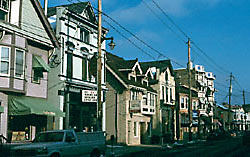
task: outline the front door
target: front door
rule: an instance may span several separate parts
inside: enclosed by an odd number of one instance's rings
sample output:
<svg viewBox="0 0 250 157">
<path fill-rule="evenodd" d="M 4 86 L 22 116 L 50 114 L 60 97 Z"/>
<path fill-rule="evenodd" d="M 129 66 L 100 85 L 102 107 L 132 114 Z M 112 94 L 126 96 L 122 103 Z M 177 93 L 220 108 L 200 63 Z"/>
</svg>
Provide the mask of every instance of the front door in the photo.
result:
<svg viewBox="0 0 250 157">
<path fill-rule="evenodd" d="M 144 122 L 140 122 L 140 143 L 142 144 L 146 144 L 147 142 L 147 136 L 146 123 Z"/>
</svg>

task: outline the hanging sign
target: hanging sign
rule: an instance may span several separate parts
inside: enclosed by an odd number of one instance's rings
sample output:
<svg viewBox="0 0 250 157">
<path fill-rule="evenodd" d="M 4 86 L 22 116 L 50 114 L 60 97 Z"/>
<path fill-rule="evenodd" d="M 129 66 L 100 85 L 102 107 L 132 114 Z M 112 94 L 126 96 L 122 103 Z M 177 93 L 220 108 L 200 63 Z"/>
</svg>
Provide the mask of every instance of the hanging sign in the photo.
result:
<svg viewBox="0 0 250 157">
<path fill-rule="evenodd" d="M 82 90 L 82 102 L 97 102 L 97 91 L 95 90 Z"/>
</svg>

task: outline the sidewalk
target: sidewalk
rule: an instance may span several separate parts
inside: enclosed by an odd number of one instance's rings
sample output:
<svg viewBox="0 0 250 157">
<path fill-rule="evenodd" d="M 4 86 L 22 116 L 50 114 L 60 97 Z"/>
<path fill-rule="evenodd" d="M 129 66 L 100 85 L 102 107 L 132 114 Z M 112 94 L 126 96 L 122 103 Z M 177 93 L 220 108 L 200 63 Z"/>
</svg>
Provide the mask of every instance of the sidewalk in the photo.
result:
<svg viewBox="0 0 250 157">
<path fill-rule="evenodd" d="M 146 151 L 149 155 L 151 152 L 155 152 L 156 150 L 163 151 L 179 149 L 184 148 L 188 146 L 193 146 L 191 145 L 206 143 L 206 140 L 197 140 L 195 141 L 181 141 L 173 143 L 166 143 L 163 145 L 135 145 L 123 146 L 115 145 L 114 144 L 113 149 L 111 145 L 107 145 L 106 156 L 107 157 L 113 157 L 132 156 L 136 156 L 136 154 L 144 152 L 145 153 Z"/>
</svg>

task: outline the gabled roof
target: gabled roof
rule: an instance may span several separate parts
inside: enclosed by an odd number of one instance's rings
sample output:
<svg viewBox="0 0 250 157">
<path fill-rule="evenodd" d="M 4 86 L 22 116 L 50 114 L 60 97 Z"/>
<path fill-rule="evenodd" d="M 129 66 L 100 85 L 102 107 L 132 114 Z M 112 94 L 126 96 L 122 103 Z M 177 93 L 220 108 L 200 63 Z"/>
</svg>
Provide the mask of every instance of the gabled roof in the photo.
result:
<svg viewBox="0 0 250 157">
<path fill-rule="evenodd" d="M 122 71 L 118 70 L 121 69 L 130 69 L 132 72 L 132 68 L 134 67 L 138 60 L 131 60 L 127 61 L 122 58 L 108 52 L 106 52 L 107 61 L 106 62 L 107 66 L 112 69 L 112 72 L 114 72 L 116 76 L 117 76 L 128 85 L 133 85 L 135 86 L 144 88 L 150 91 L 155 92 L 155 90 L 149 86 L 143 85 L 139 82 L 135 82 L 131 80 L 128 80 L 128 76 Z"/>
<path fill-rule="evenodd" d="M 42 24 L 43 22 L 44 27 L 54 46 L 58 48 L 60 47 L 60 45 L 57 39 L 55 34 L 52 29 L 50 24 L 46 16 L 45 15 L 40 3 L 38 0 L 31 0 L 32 4 L 33 3 L 35 10 L 36 10 L 38 15 L 41 20 Z"/>
<path fill-rule="evenodd" d="M 168 68 L 169 68 L 172 75 L 174 75 L 174 71 L 170 60 L 161 60 L 159 61 L 144 62 L 140 62 L 141 66 L 143 70 L 143 72 L 145 72 L 149 69 L 147 68 L 154 67 L 159 68 L 160 70 L 160 72 L 162 72 L 166 70 Z"/>
<path fill-rule="evenodd" d="M 96 24 L 97 23 L 94 12 L 90 3 L 91 2 L 81 2 L 79 3 L 75 3 L 71 4 L 61 5 L 53 7 L 48 8 L 48 12 L 47 16 L 50 17 L 54 15 L 56 15 L 56 8 L 59 7 L 64 7 L 68 9 L 70 11 L 80 15 L 83 15 L 85 10 L 88 9 L 88 15 L 90 19 L 90 21 Z"/>
</svg>

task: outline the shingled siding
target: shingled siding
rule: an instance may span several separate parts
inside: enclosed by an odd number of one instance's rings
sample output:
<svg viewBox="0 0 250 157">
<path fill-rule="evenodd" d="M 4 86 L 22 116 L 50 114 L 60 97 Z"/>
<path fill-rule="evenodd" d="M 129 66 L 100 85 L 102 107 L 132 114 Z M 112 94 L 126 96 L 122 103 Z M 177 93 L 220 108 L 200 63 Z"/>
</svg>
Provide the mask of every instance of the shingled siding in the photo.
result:
<svg viewBox="0 0 250 157">
<path fill-rule="evenodd" d="M 23 0 L 22 3 L 22 12 L 21 29 L 23 30 L 27 33 L 32 37 L 33 37 L 42 41 L 44 41 L 52 45 L 51 40 L 48 35 L 44 28 L 40 19 L 30 0 Z"/>
</svg>

